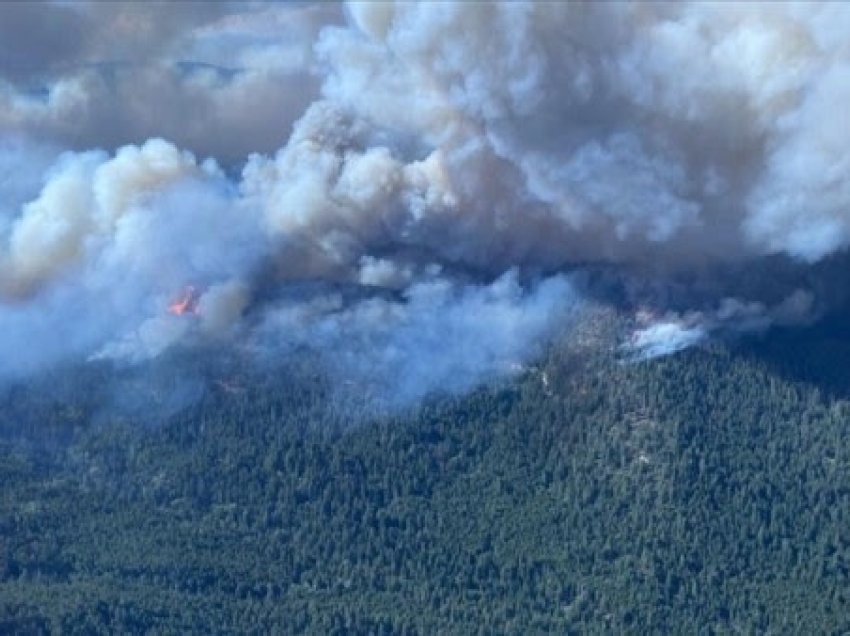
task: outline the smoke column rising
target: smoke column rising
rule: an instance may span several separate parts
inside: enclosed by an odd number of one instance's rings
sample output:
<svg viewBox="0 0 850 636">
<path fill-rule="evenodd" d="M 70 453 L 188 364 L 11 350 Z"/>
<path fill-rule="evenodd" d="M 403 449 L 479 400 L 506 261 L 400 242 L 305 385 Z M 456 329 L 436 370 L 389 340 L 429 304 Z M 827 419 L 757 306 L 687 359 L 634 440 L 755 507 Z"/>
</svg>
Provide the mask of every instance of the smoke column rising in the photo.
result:
<svg viewBox="0 0 850 636">
<path fill-rule="evenodd" d="M 627 277 L 761 263 L 779 257 L 805 268 L 844 250 L 850 238 L 850 126 L 843 105 L 850 94 L 850 11 L 843 4 L 691 3 L 364 3 L 340 6 L 223 6 L 185 12 L 159 40 L 142 27 L 168 19 L 171 4 L 128 20 L 130 5 L 27 9 L 75 12 L 86 44 L 74 53 L 81 65 L 64 67 L 44 51 L 28 74 L 1 66 L 0 98 L 9 114 L 1 116 L 0 211 L 1 374 L 13 376 L 72 359 L 144 360 L 191 342 L 241 343 L 261 358 L 295 356 L 305 349 L 319 353 L 340 382 L 362 377 L 405 402 L 438 390 L 461 391 L 508 372 L 533 356 L 583 303 L 571 271 L 611 265 Z M 635 334 L 638 356 L 672 352 L 722 330 L 752 331 L 811 319 L 817 299 L 793 283 L 774 301 L 706 295 L 698 305 Z M 131 51 L 136 65 L 114 67 L 108 34 L 117 23 L 128 32 L 116 59 Z M 126 73 L 155 73 L 180 88 L 164 104 L 156 82 L 128 82 Z M 173 316 L 166 309 L 190 285 L 198 290 L 197 312 Z M 116 123 L 140 138 L 116 148 Z M 71 121 L 84 121 L 84 135 L 69 146 Z M 151 122 L 149 110 L 163 109 L 161 127 Z M 96 116 L 105 95 L 112 115 Z M 265 139 L 286 139 L 270 154 Z M 279 104 L 279 118 L 269 115 L 267 104 Z M 308 282 L 311 293 L 288 293 Z M 183 134 L 197 119 L 206 125 Z M 256 155 L 244 140 L 257 139 Z"/>
</svg>

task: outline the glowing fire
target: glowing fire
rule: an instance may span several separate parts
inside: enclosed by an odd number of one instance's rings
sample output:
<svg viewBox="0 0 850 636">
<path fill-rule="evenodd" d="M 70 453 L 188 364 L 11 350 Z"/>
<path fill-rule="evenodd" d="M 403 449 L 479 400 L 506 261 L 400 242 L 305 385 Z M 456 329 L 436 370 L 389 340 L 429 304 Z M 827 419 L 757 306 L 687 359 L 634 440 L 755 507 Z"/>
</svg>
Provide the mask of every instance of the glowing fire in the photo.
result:
<svg viewBox="0 0 850 636">
<path fill-rule="evenodd" d="M 198 302 L 200 294 L 196 288 L 192 286 L 187 286 L 176 300 L 169 304 L 168 309 L 169 313 L 176 316 L 189 315 L 198 315 Z"/>
</svg>

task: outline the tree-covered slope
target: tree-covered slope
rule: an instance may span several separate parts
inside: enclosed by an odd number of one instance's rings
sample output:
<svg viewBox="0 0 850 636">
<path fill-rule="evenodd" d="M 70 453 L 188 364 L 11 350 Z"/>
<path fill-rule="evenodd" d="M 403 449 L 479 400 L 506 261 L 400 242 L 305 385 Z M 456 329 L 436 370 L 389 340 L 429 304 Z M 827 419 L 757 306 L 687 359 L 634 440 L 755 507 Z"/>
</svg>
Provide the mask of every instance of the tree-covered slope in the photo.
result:
<svg viewBox="0 0 850 636">
<path fill-rule="evenodd" d="M 435 400 L 408 414 L 351 420 L 351 411 L 316 384 L 270 378 L 266 383 L 222 384 L 163 424 L 140 424 L 130 418 L 87 425 L 86 407 L 48 399 L 42 391 L 7 393 L 3 429 L 34 428 L 33 415 L 77 430 L 70 442 L 45 448 L 18 439 L 4 443 L 0 461 L 0 633 L 140 633 L 534 633 L 538 632 L 691 633 L 840 633 L 849 629 L 850 499 L 850 406 L 837 390 L 820 391 L 799 368 L 800 356 L 781 367 L 767 344 L 756 350 L 712 348 L 630 366 L 563 348 L 513 382 L 462 398 Z"/>
</svg>

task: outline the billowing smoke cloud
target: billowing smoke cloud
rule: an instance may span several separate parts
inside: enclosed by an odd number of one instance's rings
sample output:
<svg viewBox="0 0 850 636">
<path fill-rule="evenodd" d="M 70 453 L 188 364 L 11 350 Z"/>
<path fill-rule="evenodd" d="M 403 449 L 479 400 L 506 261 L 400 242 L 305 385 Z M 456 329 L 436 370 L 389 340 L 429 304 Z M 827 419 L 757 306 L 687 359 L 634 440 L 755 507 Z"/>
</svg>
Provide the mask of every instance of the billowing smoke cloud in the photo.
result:
<svg viewBox="0 0 850 636">
<path fill-rule="evenodd" d="M 510 271 L 489 284 L 461 286 L 439 277 L 413 284 L 404 291 L 403 303 L 372 297 L 347 305 L 340 294 L 327 294 L 310 302 L 280 306 L 268 315 L 262 327 L 261 351 L 269 350 L 268 341 L 285 342 L 289 355 L 301 348 L 318 348 L 323 357 L 323 363 L 336 381 L 370 393 L 378 401 L 392 407 L 409 403 L 432 393 L 467 390 L 486 380 L 521 372 L 526 359 L 542 353 L 541 345 L 575 318 L 579 302 L 569 281 L 561 276 L 554 276 L 526 290 L 519 284 L 516 272 Z"/>
<path fill-rule="evenodd" d="M 850 240 L 850 164 L 844 156 L 850 133 L 841 105 L 850 89 L 850 48 L 843 42 L 850 11 L 840 4 L 578 3 L 364 3 L 346 5 L 152 5 L 54 5 L 8 9 L 27 24 L 32 12 L 67 12 L 81 36 L 32 55 L 27 69 L 1 58 L 0 129 L 10 138 L 1 145 L 0 216 L 2 309 L 0 351 L 6 375 L 73 358 L 144 360 L 195 342 L 242 347 L 260 361 L 315 353 L 334 377 L 407 401 L 439 390 L 463 390 L 522 366 L 569 319 L 583 294 L 606 295 L 578 273 L 606 267 L 629 288 L 629 307 L 652 306 L 627 348 L 638 358 L 673 352 L 714 335 L 763 331 L 773 324 L 805 324 L 831 304 L 829 284 L 808 285 L 820 261 L 836 258 Z M 768 285 L 716 278 L 733 269 L 759 271 Z M 682 272 L 692 273 L 699 286 L 680 294 Z"/>
<path fill-rule="evenodd" d="M 718 307 L 709 311 L 691 310 L 682 314 L 668 311 L 664 316 L 658 317 L 646 312 L 638 312 L 636 316 L 637 327 L 620 348 L 628 360 L 645 360 L 674 353 L 706 341 L 714 334 L 731 335 L 762 334 L 773 326 L 787 327 L 808 325 L 817 317 L 812 293 L 798 289 L 771 308 L 759 301 L 742 301 L 736 298 L 725 297 Z"/>
<path fill-rule="evenodd" d="M 151 137 L 165 137 L 183 147 L 230 162 L 241 160 L 251 152 L 272 152 L 286 141 L 293 123 L 319 94 L 319 81 L 314 68 L 313 42 L 322 26 L 342 19 L 338 4 L 258 4 L 239 2 L 91 2 L 77 3 L 8 3 L 0 8 L 0 131 L 16 132 L 78 149 L 140 143 Z"/>
</svg>

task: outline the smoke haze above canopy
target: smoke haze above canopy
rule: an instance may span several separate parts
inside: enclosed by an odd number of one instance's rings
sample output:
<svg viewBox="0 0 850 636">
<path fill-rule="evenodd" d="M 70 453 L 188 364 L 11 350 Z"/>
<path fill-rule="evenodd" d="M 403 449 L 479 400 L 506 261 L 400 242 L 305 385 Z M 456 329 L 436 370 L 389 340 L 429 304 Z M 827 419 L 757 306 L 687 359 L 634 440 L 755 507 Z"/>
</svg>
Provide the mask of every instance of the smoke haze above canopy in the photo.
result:
<svg viewBox="0 0 850 636">
<path fill-rule="evenodd" d="M 417 398 L 432 390 L 464 390 L 529 360 L 594 289 L 577 283 L 576 274 L 599 267 L 615 267 L 633 305 L 648 304 L 667 316 L 637 334 L 649 354 L 677 350 L 716 332 L 762 330 L 770 325 L 805 323 L 843 294 L 832 270 L 818 264 L 840 256 L 850 239 L 850 126 L 843 107 L 850 90 L 849 10 L 840 4 L 694 3 L 363 3 L 348 4 L 174 3 L 15 4 L 0 6 L 0 245 L 4 374 L 23 373 L 64 359 L 111 358 L 142 360 L 194 339 L 235 342 L 284 357 L 306 347 L 327 353 L 335 369 L 388 383 L 394 377 L 412 378 L 399 392 Z M 725 267 L 757 270 L 768 284 L 742 285 L 716 277 Z M 189 285 L 197 290 L 197 310 L 176 316 L 166 310 Z M 696 286 L 680 294 L 674 277 L 684 271 L 699 277 Z M 313 285 L 309 294 L 285 291 L 306 282 Z"/>
</svg>

